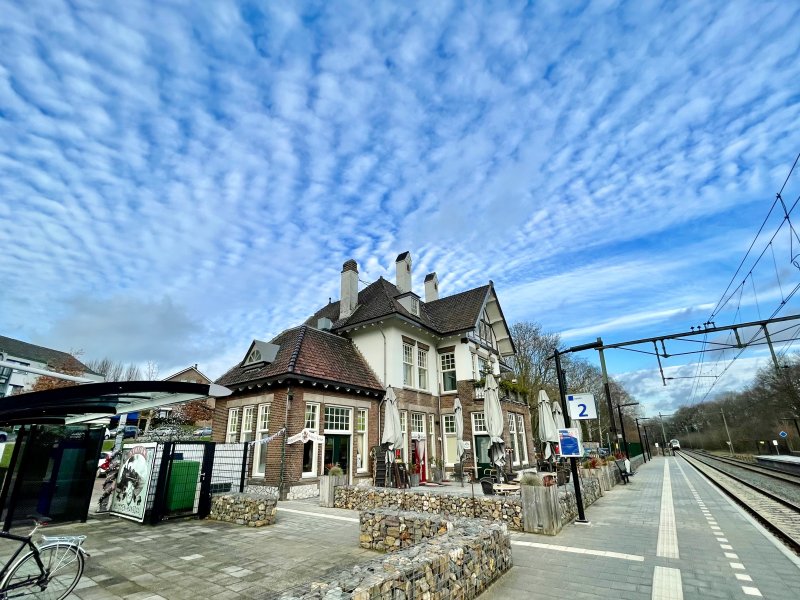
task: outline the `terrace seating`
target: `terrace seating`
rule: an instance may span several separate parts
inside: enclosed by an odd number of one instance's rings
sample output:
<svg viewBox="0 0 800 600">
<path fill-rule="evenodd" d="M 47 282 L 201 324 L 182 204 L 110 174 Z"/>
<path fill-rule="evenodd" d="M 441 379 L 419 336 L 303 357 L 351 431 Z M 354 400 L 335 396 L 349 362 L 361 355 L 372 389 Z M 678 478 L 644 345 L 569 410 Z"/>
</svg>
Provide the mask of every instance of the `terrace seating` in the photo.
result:
<svg viewBox="0 0 800 600">
<path fill-rule="evenodd" d="M 480 481 L 481 487 L 484 495 L 495 495 L 493 486 L 493 482 L 488 478 L 482 478 Z"/>
</svg>

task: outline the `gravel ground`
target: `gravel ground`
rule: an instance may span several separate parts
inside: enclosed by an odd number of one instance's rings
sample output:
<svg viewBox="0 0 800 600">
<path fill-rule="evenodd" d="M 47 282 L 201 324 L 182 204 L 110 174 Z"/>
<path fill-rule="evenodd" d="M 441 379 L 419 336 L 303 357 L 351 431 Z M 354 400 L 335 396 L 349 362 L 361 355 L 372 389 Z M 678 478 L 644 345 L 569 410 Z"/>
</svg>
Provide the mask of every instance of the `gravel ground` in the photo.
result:
<svg viewBox="0 0 800 600">
<path fill-rule="evenodd" d="M 747 482 L 757 486 L 761 489 L 772 493 L 799 506 L 800 506 L 800 485 L 780 480 L 766 474 L 757 473 L 720 460 L 714 460 L 714 455 L 692 454 L 691 456 L 699 460 L 709 462 L 715 467 L 727 473 L 740 478 Z"/>
</svg>

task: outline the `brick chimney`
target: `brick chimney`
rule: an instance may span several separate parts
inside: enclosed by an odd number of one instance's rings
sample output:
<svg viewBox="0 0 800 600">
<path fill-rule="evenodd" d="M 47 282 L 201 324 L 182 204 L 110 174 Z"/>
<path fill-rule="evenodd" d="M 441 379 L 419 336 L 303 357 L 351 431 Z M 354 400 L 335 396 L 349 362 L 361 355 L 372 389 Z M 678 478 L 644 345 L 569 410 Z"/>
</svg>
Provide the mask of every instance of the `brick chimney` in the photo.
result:
<svg viewBox="0 0 800 600">
<path fill-rule="evenodd" d="M 401 293 L 405 293 L 411 291 L 412 273 L 411 269 L 412 263 L 410 252 L 406 251 L 397 256 L 396 263 L 396 286 Z"/>
<path fill-rule="evenodd" d="M 431 302 L 439 299 L 438 286 L 438 278 L 436 273 L 433 272 L 426 275 L 424 282 L 425 292 L 425 302 Z"/>
<path fill-rule="evenodd" d="M 358 269 L 356 260 L 350 259 L 343 264 L 343 268 L 341 274 L 341 285 L 340 308 L 339 318 L 344 319 L 352 315 L 356 308 L 358 303 Z"/>
</svg>

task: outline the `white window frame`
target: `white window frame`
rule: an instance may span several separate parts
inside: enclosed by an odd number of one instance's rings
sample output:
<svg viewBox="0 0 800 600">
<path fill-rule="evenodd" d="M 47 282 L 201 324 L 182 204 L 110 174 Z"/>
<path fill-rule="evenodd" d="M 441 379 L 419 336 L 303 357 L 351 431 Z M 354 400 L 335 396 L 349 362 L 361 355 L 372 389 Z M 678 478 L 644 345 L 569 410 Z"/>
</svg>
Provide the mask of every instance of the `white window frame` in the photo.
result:
<svg viewBox="0 0 800 600">
<path fill-rule="evenodd" d="M 360 443 L 357 443 L 357 449 L 356 464 L 357 472 L 363 473 L 368 471 L 368 459 L 369 455 L 368 440 L 368 431 L 369 417 L 367 409 L 356 409 L 355 424 L 355 437 L 362 436 Z M 358 455 L 361 455 L 361 466 L 358 465 Z M 359 427 L 359 422 L 363 415 L 363 424 Z"/>
<path fill-rule="evenodd" d="M 269 415 L 271 406 L 271 403 L 263 403 L 258 405 L 255 438 L 256 444 L 254 445 L 252 475 L 254 476 L 264 476 L 266 473 L 266 452 L 267 444 L 260 444 L 259 442 L 268 436 Z M 262 452 L 263 454 L 263 463 L 262 460 Z"/>
<path fill-rule="evenodd" d="M 529 464 L 529 458 L 526 438 L 525 435 L 525 419 L 523 414 L 517 414 L 518 422 L 517 433 L 521 439 L 522 457 L 521 457 L 523 464 Z"/>
<path fill-rule="evenodd" d="M 404 341 L 402 349 L 403 375 L 403 385 L 407 387 L 414 387 L 414 346 L 411 344 Z"/>
<path fill-rule="evenodd" d="M 339 434 L 352 434 L 353 430 L 353 411 L 352 407 L 339 406 L 335 405 L 325 405 L 325 422 L 324 433 Z M 341 419 L 335 418 L 329 420 L 329 411 L 337 416 L 346 414 L 346 420 L 345 427 L 330 427 L 331 423 L 341 424 Z"/>
<path fill-rule="evenodd" d="M 430 446 L 430 451 L 429 460 L 431 461 L 436 458 L 437 454 L 436 443 L 437 441 L 435 433 L 435 423 L 433 414 L 428 414 L 428 430 L 430 433 L 429 437 L 431 441 Z"/>
<path fill-rule="evenodd" d="M 475 411 L 471 413 L 472 429 L 473 435 L 477 434 L 480 435 L 488 435 L 486 428 L 485 414 L 484 411 Z M 482 428 L 478 427 L 479 420 L 482 424 Z"/>
<path fill-rule="evenodd" d="M 516 466 L 520 465 L 520 452 L 518 447 L 517 426 L 517 414 L 508 412 L 508 417 L 509 437 L 513 451 L 512 460 L 512 465 Z"/>
<path fill-rule="evenodd" d="M 243 443 L 249 442 L 253 440 L 253 418 L 255 406 L 252 405 L 242 407 L 241 429 L 239 441 Z"/>
<path fill-rule="evenodd" d="M 304 428 L 308 428 L 315 432 L 319 432 L 320 407 L 320 403 L 306 403 L 304 419 Z M 315 441 L 307 441 L 306 444 L 312 444 L 312 467 L 311 471 L 302 471 L 302 478 L 318 477 L 319 461 L 319 444 Z M 309 408 L 312 408 L 313 411 L 311 420 L 309 420 Z"/>
<path fill-rule="evenodd" d="M 442 425 L 443 445 L 444 459 L 445 465 L 451 467 L 455 465 L 455 456 L 451 457 L 448 451 L 448 445 L 447 443 L 448 439 L 456 439 L 457 432 L 456 434 L 455 414 L 442 414 Z M 457 452 L 457 448 L 454 452 Z"/>
<path fill-rule="evenodd" d="M 229 408 L 228 413 L 228 417 L 226 431 L 226 443 L 236 443 L 238 439 L 240 424 L 239 415 L 241 410 L 237 407 L 235 408 Z"/>
<path fill-rule="evenodd" d="M 401 457 L 403 462 L 408 466 L 408 411 L 400 411 L 400 416 L 402 435 L 403 439 L 401 451 Z"/>
<path fill-rule="evenodd" d="M 427 390 L 429 389 L 428 368 L 428 351 L 418 347 L 417 350 L 417 367 L 418 385 L 419 389 Z"/>
<path fill-rule="evenodd" d="M 456 364 L 455 352 L 440 353 L 440 364 L 442 392 L 445 393 L 457 393 L 457 387 Z M 446 389 L 445 382 L 445 374 L 452 372 L 455 379 L 455 387 L 451 390 Z M 445 369 L 446 361 L 449 363 L 451 358 L 452 362 L 452 368 Z"/>
</svg>

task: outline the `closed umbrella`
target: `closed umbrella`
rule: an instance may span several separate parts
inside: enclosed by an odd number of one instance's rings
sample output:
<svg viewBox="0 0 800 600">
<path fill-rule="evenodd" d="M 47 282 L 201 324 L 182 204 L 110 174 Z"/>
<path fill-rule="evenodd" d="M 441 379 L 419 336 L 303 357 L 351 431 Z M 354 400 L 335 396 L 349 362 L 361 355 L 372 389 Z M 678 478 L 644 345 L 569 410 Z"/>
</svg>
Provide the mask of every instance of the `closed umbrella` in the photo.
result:
<svg viewBox="0 0 800 600">
<path fill-rule="evenodd" d="M 455 420 L 456 440 L 456 450 L 457 458 L 461 468 L 461 483 L 463 487 L 463 458 L 465 451 L 465 445 L 463 439 L 464 428 L 463 411 L 462 405 L 459 398 L 455 398 L 454 405 Z"/>
<path fill-rule="evenodd" d="M 503 439 L 504 426 L 505 422 L 503 416 L 498 393 L 498 387 L 493 375 L 489 372 L 486 376 L 486 389 L 484 401 L 484 409 L 487 432 L 490 437 L 490 441 L 489 456 L 491 463 L 501 470 L 505 465 L 506 458 L 505 453 L 505 443 Z"/>
<path fill-rule="evenodd" d="M 392 388 L 388 386 L 386 394 L 385 404 L 384 427 L 381 442 L 383 444 L 388 444 L 386 457 L 387 463 L 393 463 L 395 460 L 395 449 L 402 447 L 403 439 L 400 416 L 398 408 L 398 401 Z"/>
<path fill-rule="evenodd" d="M 559 402 L 553 402 L 552 407 L 553 418 L 556 428 L 557 429 L 564 429 L 566 426 L 562 408 Z"/>
<path fill-rule="evenodd" d="M 553 414 L 549 398 L 544 390 L 540 390 L 538 397 L 539 435 L 541 442 L 545 444 L 545 459 L 549 459 L 552 453 L 550 443 L 558 443 L 559 439 L 556 425 L 554 421 Z"/>
</svg>

